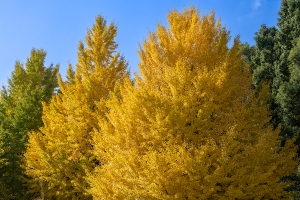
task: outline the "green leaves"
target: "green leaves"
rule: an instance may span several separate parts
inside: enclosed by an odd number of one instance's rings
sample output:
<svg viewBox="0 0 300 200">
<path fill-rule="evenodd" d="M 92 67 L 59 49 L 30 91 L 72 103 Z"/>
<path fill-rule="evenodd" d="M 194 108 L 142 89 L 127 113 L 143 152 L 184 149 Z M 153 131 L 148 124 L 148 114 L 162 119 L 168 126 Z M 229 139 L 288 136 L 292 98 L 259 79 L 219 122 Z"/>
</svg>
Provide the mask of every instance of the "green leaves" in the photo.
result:
<svg viewBox="0 0 300 200">
<path fill-rule="evenodd" d="M 23 156 L 28 139 L 27 132 L 31 130 L 37 130 L 43 125 L 42 116 L 42 101 L 48 102 L 54 93 L 58 85 L 57 80 L 58 66 L 57 64 L 54 68 L 52 64 L 48 69 L 44 65 L 46 53 L 43 49 L 39 50 L 33 49 L 30 56 L 27 60 L 25 67 L 18 61 L 16 62 L 14 70 L 11 77 L 8 81 L 8 87 L 1 90 L 0 103 L 0 147 L 3 151 L 0 152 L 0 184 L 6 189 L 6 193 L 10 194 L 9 199 L 16 199 L 29 198 L 26 193 L 29 189 L 24 184 L 28 178 L 24 173 L 24 169 L 20 166 L 23 164 Z"/>
<path fill-rule="evenodd" d="M 264 23 L 256 34 L 255 40 L 256 42 L 255 54 L 252 58 L 253 73 L 253 82 L 255 86 L 258 86 L 261 81 L 272 81 L 272 80 L 274 76 L 274 70 L 273 66 L 276 59 L 276 53 L 274 49 L 275 43 L 276 43 L 275 38 L 275 37 L 277 30 L 275 27 L 272 27 L 268 28 Z"/>
<path fill-rule="evenodd" d="M 300 145 L 300 140 L 299 136 L 300 132 L 300 105 L 299 101 L 300 95 L 300 75 L 299 71 L 300 57 L 300 44 L 299 40 L 300 32 L 300 0 L 282 0 L 277 26 L 279 27 L 278 31 L 274 26 L 269 28 L 262 24 L 261 28 L 255 37 L 256 45 L 256 54 L 252 58 L 253 64 L 253 83 L 258 88 L 259 84 L 266 81 L 271 83 L 272 97 L 270 104 L 270 108 L 272 112 L 272 122 L 275 127 L 282 125 L 281 134 L 283 146 L 288 139 L 298 136 L 296 144 Z M 295 174 L 290 177 L 293 181 L 299 179 L 295 184 L 299 184 L 300 180 Z M 289 188 L 300 188 L 299 186 L 294 186 Z M 298 149 L 298 155 L 300 155 L 300 151 Z"/>
</svg>

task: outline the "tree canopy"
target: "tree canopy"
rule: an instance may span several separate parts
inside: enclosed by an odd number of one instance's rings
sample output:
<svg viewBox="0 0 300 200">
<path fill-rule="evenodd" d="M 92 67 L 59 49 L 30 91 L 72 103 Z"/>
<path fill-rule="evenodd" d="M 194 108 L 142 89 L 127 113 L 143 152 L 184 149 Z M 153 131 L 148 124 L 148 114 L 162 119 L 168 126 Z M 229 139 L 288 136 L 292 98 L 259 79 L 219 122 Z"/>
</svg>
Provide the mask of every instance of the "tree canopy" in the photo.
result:
<svg viewBox="0 0 300 200">
<path fill-rule="evenodd" d="M 181 10 L 171 9 L 167 17 L 168 24 L 157 23 L 155 31 L 150 31 L 139 46 L 138 54 L 140 61 L 138 65 L 140 72 L 131 79 L 127 61 L 117 50 L 117 25 L 98 15 L 83 41 L 78 41 L 78 63 L 73 67 L 70 62 L 65 80 L 58 72 L 60 65 L 44 67 L 46 52 L 42 49 L 33 49 L 25 65 L 17 61 L 8 83 L 0 92 L 0 200 L 41 198 L 50 200 L 133 199 L 153 199 L 157 200 L 174 199 L 250 199 L 298 199 L 300 195 L 299 161 L 300 149 L 300 102 L 300 0 L 282 0 L 277 27 L 267 27 L 264 23 L 255 35 L 255 46 L 240 42 L 239 36 L 233 39 L 233 45 L 229 46 L 231 38 L 230 33 L 221 23 L 221 18 L 216 19 L 213 9 L 209 14 L 201 14 L 200 9 L 192 5 Z"/>
<path fill-rule="evenodd" d="M 170 11 L 168 17 L 169 28 L 157 23 L 157 31 L 150 32 L 140 47 L 139 54 L 141 61 L 139 65 L 141 77 L 137 76 L 135 85 L 128 80 L 120 89 L 120 95 L 113 96 L 107 101 L 108 109 L 107 120 L 100 121 L 100 130 L 93 135 L 95 156 L 102 163 L 90 177 L 92 187 L 89 191 L 95 199 L 275 199 L 287 198 L 292 195 L 282 189 L 291 183 L 279 183 L 281 177 L 288 175 L 297 168 L 296 148 L 293 144 L 294 140 L 288 140 L 283 148 L 279 147 L 279 128 L 274 131 L 271 125 L 266 97 L 269 88 L 265 84 L 257 97 L 251 86 L 252 77 L 249 68 L 239 50 L 239 37 L 235 38 L 233 47 L 228 50 L 229 32 L 220 24 L 220 18 L 216 22 L 213 10 L 210 15 L 200 15 L 200 10 L 192 6 L 180 12 L 174 10 Z"/>
<path fill-rule="evenodd" d="M 91 151 L 94 148 L 90 141 L 92 132 L 99 129 L 98 121 L 103 117 L 106 109 L 105 104 L 105 100 L 109 97 L 109 93 L 114 91 L 115 86 L 121 83 L 123 78 L 128 75 L 127 69 L 127 63 L 123 57 L 116 51 L 117 45 L 114 39 L 117 33 L 117 26 L 113 23 L 109 24 L 100 14 L 96 19 L 96 21 L 92 28 L 88 30 L 85 38 L 86 48 L 83 42 L 79 42 L 78 51 L 78 63 L 75 72 L 70 64 L 67 74 L 67 81 L 63 82 L 59 74 L 59 84 L 61 92 L 53 97 L 49 105 L 43 103 L 43 118 L 44 126 L 38 131 L 34 131 L 29 134 L 29 144 L 25 155 L 27 175 L 32 177 L 32 185 L 36 188 L 35 192 L 40 191 L 39 179 L 43 185 L 46 198 L 53 199 L 92 199 L 92 197 L 87 191 L 89 188 L 89 183 L 85 180 L 86 174 L 91 172 L 96 165 L 99 165 L 99 161 L 95 159 Z"/>
<path fill-rule="evenodd" d="M 300 82 L 299 65 L 300 13 L 300 0 L 282 0 L 277 24 L 278 28 L 272 27 L 261 26 L 260 30 L 256 33 L 255 42 L 256 40 L 256 49 L 255 54 L 252 58 L 253 62 L 253 82 L 257 89 L 262 82 L 269 82 L 271 85 L 272 95 L 270 108 L 272 112 L 271 114 L 272 118 L 271 122 L 276 128 L 280 123 L 282 127 L 280 133 L 282 145 L 289 139 L 297 136 L 298 138 L 295 143 L 300 147 L 300 140 L 299 136 L 300 132 L 300 106 L 299 102 L 300 94 L 299 80 Z M 296 181 L 295 185 L 289 189 L 297 190 L 300 196 L 300 179 L 296 172 L 289 178 Z M 298 147 L 298 157 L 300 156 L 300 152 Z"/>
<path fill-rule="evenodd" d="M 30 56 L 24 66 L 18 60 L 15 65 L 15 69 L 12 73 L 11 77 L 8 81 L 8 87 L 3 87 L 1 91 L 0 102 L 0 186 L 0 199 L 28 199 L 27 193 L 29 186 L 24 184 L 27 183 L 28 177 L 24 174 L 24 170 L 21 166 L 24 161 L 24 154 L 26 145 L 28 140 L 28 136 L 27 131 L 36 130 L 43 126 L 42 115 L 42 102 L 48 103 L 57 89 L 58 84 L 57 79 L 57 75 L 59 67 L 57 64 L 54 68 L 51 64 L 47 69 L 44 64 L 46 53 L 43 49 L 32 49 Z"/>
</svg>

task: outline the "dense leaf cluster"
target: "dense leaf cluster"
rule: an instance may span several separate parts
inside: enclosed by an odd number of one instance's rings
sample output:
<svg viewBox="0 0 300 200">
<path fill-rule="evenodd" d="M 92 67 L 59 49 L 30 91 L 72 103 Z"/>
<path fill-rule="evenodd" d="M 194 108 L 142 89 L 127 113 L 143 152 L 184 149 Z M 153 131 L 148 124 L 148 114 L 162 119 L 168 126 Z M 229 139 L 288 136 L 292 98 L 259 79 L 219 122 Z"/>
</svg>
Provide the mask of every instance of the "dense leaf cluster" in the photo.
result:
<svg viewBox="0 0 300 200">
<path fill-rule="evenodd" d="M 47 199 L 215 199 L 297 199 L 300 195 L 300 180 L 297 169 L 299 164 L 300 104 L 300 0 L 282 0 L 277 27 L 261 26 L 255 37 L 256 45 L 242 44 L 236 37 L 232 48 L 228 48 L 229 32 L 221 24 L 221 19 L 215 20 L 214 12 L 203 16 L 196 7 L 184 8 L 182 12 L 171 10 L 168 15 L 168 28 L 158 22 L 157 30 L 149 33 L 140 46 L 138 53 L 140 57 L 140 75 L 135 75 L 134 81 L 130 79 L 126 61 L 117 50 L 118 45 L 115 41 L 117 26 L 113 23 L 109 24 L 102 16 L 98 16 L 92 28 L 88 30 L 84 41 L 78 44 L 78 62 L 74 70 L 70 63 L 65 82 L 58 72 L 59 66 L 44 67 L 46 51 L 33 49 L 24 67 L 20 62 L 16 63 L 7 87 L 2 88 L 0 98 L 0 199 L 30 199 L 40 197 Z"/>
</svg>

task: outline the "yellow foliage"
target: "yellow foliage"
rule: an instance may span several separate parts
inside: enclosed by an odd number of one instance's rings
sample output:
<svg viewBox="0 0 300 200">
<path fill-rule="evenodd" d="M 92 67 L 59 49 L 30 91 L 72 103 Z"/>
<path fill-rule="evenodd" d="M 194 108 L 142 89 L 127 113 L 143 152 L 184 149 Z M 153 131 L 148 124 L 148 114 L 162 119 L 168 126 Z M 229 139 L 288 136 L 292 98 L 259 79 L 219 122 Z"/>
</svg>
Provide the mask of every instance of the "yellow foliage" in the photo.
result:
<svg viewBox="0 0 300 200">
<path fill-rule="evenodd" d="M 129 74 L 126 71 L 127 64 L 123 57 L 116 53 L 117 45 L 114 40 L 117 28 L 112 22 L 108 27 L 106 20 L 102 17 L 98 16 L 92 29 L 88 31 L 85 40 L 87 47 L 85 48 L 83 42 L 79 42 L 78 62 L 75 73 L 70 64 L 67 75 L 68 82 L 63 82 L 59 75 L 59 82 L 61 93 L 53 97 L 49 105 L 43 104 L 43 119 L 44 125 L 39 132 L 32 132 L 29 136 L 29 142 L 26 154 L 26 168 L 27 174 L 32 178 L 32 187 L 39 188 L 39 178 L 44 186 L 45 195 L 45 199 L 92 199 L 91 195 L 86 192 L 89 187 L 89 183 L 85 180 L 86 174 L 90 172 L 99 162 L 92 154 L 91 135 L 92 131 L 99 129 L 98 120 L 104 117 L 105 109 L 105 101 L 116 85 L 122 82 L 123 78 Z"/>
<path fill-rule="evenodd" d="M 290 183 L 279 182 L 280 178 L 293 172 L 297 166 L 296 148 L 290 140 L 281 150 L 278 140 L 279 129 L 274 130 L 268 123 L 270 120 L 268 106 L 264 100 L 269 88 L 265 85 L 257 97 L 251 87 L 251 75 L 238 50 L 239 38 L 235 38 L 232 49 L 228 49 L 229 33 L 220 23 L 220 18 L 216 22 L 213 10 L 209 15 L 201 15 L 199 10 L 191 5 L 190 9 L 184 9 L 181 13 L 176 10 L 170 11 L 168 16 L 169 28 L 157 23 L 157 31 L 150 33 L 139 49 L 141 77 L 136 76 L 136 83 L 132 84 L 130 80 L 126 80 L 124 86 L 120 87 L 120 97 L 116 95 L 106 102 L 109 112 L 106 119 L 98 120 L 100 129 L 93 134 L 95 156 L 103 165 L 97 167 L 89 178 L 92 187 L 89 191 L 95 199 L 235 199 L 274 199 L 287 198 L 292 195 L 282 190 Z"/>
</svg>

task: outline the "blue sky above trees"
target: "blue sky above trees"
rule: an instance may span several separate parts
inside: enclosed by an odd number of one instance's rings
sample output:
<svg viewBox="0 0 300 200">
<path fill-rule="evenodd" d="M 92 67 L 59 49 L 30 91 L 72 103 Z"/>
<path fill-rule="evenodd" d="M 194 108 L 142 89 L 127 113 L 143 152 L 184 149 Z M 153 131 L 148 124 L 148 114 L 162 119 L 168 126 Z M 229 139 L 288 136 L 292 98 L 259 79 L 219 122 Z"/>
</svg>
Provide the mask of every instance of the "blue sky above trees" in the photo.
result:
<svg viewBox="0 0 300 200">
<path fill-rule="evenodd" d="M 86 34 L 87 28 L 91 28 L 98 14 L 105 16 L 108 22 L 113 21 L 118 25 L 118 36 L 115 38 L 119 45 L 119 50 L 129 62 L 129 65 L 132 72 L 138 72 L 138 65 L 139 59 L 137 54 L 138 44 L 147 36 L 147 32 L 155 29 L 157 21 L 167 25 L 166 17 L 170 9 L 176 8 L 180 11 L 186 6 L 192 4 L 201 8 L 201 13 L 207 13 L 213 8 L 217 17 L 221 16 L 221 23 L 227 27 L 231 32 L 232 38 L 240 34 L 242 42 L 247 42 L 252 45 L 255 45 L 253 37 L 263 23 L 269 26 L 276 25 L 280 6 L 280 0 L 230 0 L 226 1 L 218 0 L 212 0 L 208 1 L 204 0 L 148 0 L 139 1 L 129 0 L 99 0 L 83 1 L 75 0 L 61 1 L 57 0 L 45 1 L 20 1 L 12 0 L 8 1 L 0 0 L 0 85 L 7 85 L 7 80 L 14 68 L 15 61 L 19 60 L 24 63 L 29 56 L 32 48 L 43 48 L 47 53 L 46 61 L 45 65 L 60 63 L 60 73 L 65 77 L 69 60 L 74 66 L 77 61 L 77 48 L 79 40 L 83 40 Z"/>
</svg>

